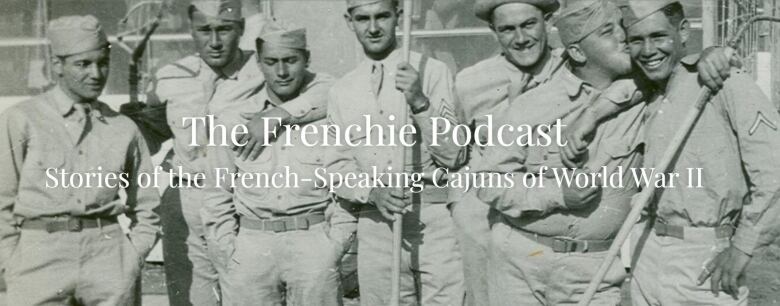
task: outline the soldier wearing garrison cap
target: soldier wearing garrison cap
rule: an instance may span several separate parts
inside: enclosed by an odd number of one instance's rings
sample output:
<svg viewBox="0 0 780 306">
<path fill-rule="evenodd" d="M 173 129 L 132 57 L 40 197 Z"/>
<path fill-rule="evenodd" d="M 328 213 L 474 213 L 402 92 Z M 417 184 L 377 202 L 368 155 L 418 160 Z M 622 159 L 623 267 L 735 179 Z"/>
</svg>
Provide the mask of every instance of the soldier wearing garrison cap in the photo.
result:
<svg viewBox="0 0 780 306">
<path fill-rule="evenodd" d="M 331 148 L 307 146 L 301 139 L 322 139 L 324 135 L 302 133 L 300 129 L 279 131 L 280 137 L 271 141 L 255 161 L 246 161 L 235 157 L 235 153 L 228 147 L 213 147 L 209 149 L 209 165 L 204 212 L 207 234 L 215 243 L 209 244 L 221 254 L 220 259 L 227 268 L 222 287 L 234 305 L 281 305 L 285 302 L 296 305 L 341 305 L 340 259 L 351 244 L 357 221 L 342 204 L 334 201 L 326 189 L 315 186 L 315 171 L 323 166 L 322 152 Z M 324 99 L 333 82 L 333 78 L 325 74 L 310 72 L 307 68 L 309 60 L 305 28 L 287 28 L 275 22 L 266 24 L 257 41 L 258 63 L 267 83 L 254 98 L 216 112 L 218 124 L 225 124 L 230 131 L 236 123 L 244 124 L 247 120 L 233 121 L 237 113 L 262 111 L 275 108 L 298 99 L 311 99 L 311 92 L 318 93 Z M 227 169 L 230 173 L 284 176 L 286 172 L 294 173 L 298 182 L 284 187 L 231 185 L 229 178 L 217 176 L 213 169 Z M 285 136 L 293 139 L 291 145 L 284 144 Z"/>
<path fill-rule="evenodd" d="M 330 93 L 328 108 L 329 123 L 344 127 L 363 123 L 367 114 L 373 123 L 383 127 L 417 124 L 415 146 L 340 146 L 326 153 L 326 171 L 345 177 L 360 175 L 372 175 L 374 170 L 391 174 L 372 178 L 390 185 L 389 176 L 402 177 L 411 173 L 431 173 L 439 166 L 450 167 L 460 163 L 464 157 L 451 138 L 439 139 L 438 145 L 432 145 L 432 116 L 453 124 L 458 122 L 452 89 L 452 76 L 444 63 L 415 52 L 411 53 L 409 63 L 403 61 L 402 51 L 398 49 L 395 31 L 402 13 L 395 0 L 348 0 L 345 17 L 348 26 L 355 34 L 363 49 L 366 59 L 335 83 Z M 433 186 L 433 178 L 421 178 L 422 191 L 413 195 L 409 186 L 396 182 L 387 187 L 353 186 L 354 181 L 343 181 L 344 185 L 335 187 L 335 193 L 341 200 L 354 202 L 360 209 L 358 224 L 358 274 L 361 305 L 387 305 L 391 298 L 392 227 L 393 213 L 409 210 L 404 216 L 401 282 L 401 305 L 461 305 L 463 301 L 463 273 L 452 221 L 446 205 L 446 190 Z M 348 141 L 361 143 L 385 141 L 380 134 L 354 131 L 351 135 L 329 135 L 332 139 L 329 143 Z M 387 135 L 393 131 L 385 129 L 382 134 Z M 412 136 L 406 140 L 411 144 Z"/>
<path fill-rule="evenodd" d="M 624 188 L 579 187 L 574 184 L 558 184 L 552 175 L 534 175 L 543 168 L 550 173 L 566 169 L 561 162 L 555 139 L 550 146 L 522 148 L 498 146 L 486 147 L 481 160 L 475 164 L 473 171 L 485 172 L 512 173 L 515 183 L 513 188 L 483 188 L 475 192 L 478 198 L 500 213 L 492 228 L 487 273 L 491 305 L 557 305 L 578 303 L 630 208 L 630 199 L 638 190 L 636 184 L 629 183 Z M 620 11 L 612 2 L 599 0 L 579 3 L 564 9 L 556 23 L 568 54 L 565 67 L 548 82 L 517 97 L 496 121 L 497 125 L 553 124 L 556 120 L 571 121 L 618 78 L 631 72 L 630 58 L 624 53 L 625 37 L 620 24 Z M 603 123 L 595 133 L 584 169 L 605 169 L 610 174 L 617 173 L 618 169 L 636 167 L 641 160 L 640 143 L 640 121 L 644 105 L 640 104 Z M 620 288 L 627 274 L 618 262 L 614 262 L 592 303 L 599 305 L 617 305 L 620 301 Z M 532 174 L 533 180 L 544 182 L 530 187 L 523 180 Z M 557 126 L 547 134 L 555 136 Z"/>
<path fill-rule="evenodd" d="M 63 16 L 51 21 L 47 30 L 53 56 L 53 69 L 59 85 L 45 93 L 11 107 L 0 115 L 0 212 L 0 264 L 4 268 L 8 305 L 68 305 L 75 302 L 86 305 L 135 305 L 139 300 L 137 283 L 143 261 L 155 242 L 159 231 L 159 220 L 155 210 L 161 201 L 155 187 L 143 188 L 138 185 L 139 175 L 153 173 L 148 149 L 140 132 L 130 119 L 111 110 L 109 106 L 98 100 L 108 78 L 109 46 L 106 36 L 95 16 Z M 96 185 L 67 186 L 68 181 L 52 180 L 48 174 L 72 172 L 69 182 L 87 180 L 84 176 L 105 178 Z M 126 235 L 116 220 L 121 213 L 131 218 L 130 232 Z M 120 201 L 119 189 L 125 189 L 126 201 Z"/>
<path fill-rule="evenodd" d="M 144 133 L 154 151 L 167 139 L 173 138 L 173 147 L 162 166 L 173 170 L 184 184 L 165 190 L 161 214 L 164 232 L 163 251 L 169 299 L 172 305 L 217 305 L 230 299 L 225 296 L 220 297 L 219 272 L 223 270 L 217 248 L 207 248 L 208 238 L 204 231 L 203 222 L 200 212 L 204 202 L 203 180 L 195 177 L 212 170 L 207 167 L 207 151 L 208 137 L 205 123 L 184 121 L 184 117 L 204 117 L 253 98 L 264 83 L 264 77 L 257 66 L 257 56 L 254 50 L 239 49 L 239 41 L 244 29 L 240 0 L 204 0 L 192 2 L 187 11 L 197 54 L 187 56 L 159 69 L 148 89 L 146 105 L 123 104 L 122 112 L 134 119 Z M 261 153 L 261 141 L 267 133 L 263 120 L 267 117 L 282 118 L 282 123 L 301 123 L 324 118 L 326 100 L 315 89 L 303 95 L 310 98 L 296 100 L 256 113 L 237 114 L 236 122 L 246 121 L 249 132 L 238 140 L 246 146 L 236 148 L 240 159 L 254 159 Z"/>
<path fill-rule="evenodd" d="M 474 8 L 476 15 L 487 22 L 496 37 L 501 49 L 501 54 L 488 58 L 462 70 L 456 77 L 455 85 L 459 106 L 463 111 L 465 123 L 477 125 L 487 124 L 488 118 L 502 112 L 507 108 L 510 102 L 525 92 L 549 81 L 562 67 L 562 49 L 552 49 L 548 43 L 547 25 L 551 14 L 558 9 L 559 3 L 555 0 L 478 0 Z M 490 225 L 498 214 L 487 205 L 479 200 L 474 189 L 464 192 L 459 189 L 452 189 L 449 196 L 460 247 L 463 256 L 468 305 L 489 305 L 487 282 L 487 267 L 488 243 L 490 235 Z M 468 148 L 470 159 L 461 171 L 468 172 L 472 165 L 483 160 L 483 148 L 471 144 Z M 487 135 L 476 135 L 483 138 Z"/>
<path fill-rule="evenodd" d="M 631 295 L 633 305 L 747 305 L 749 291 L 744 283 L 745 269 L 756 249 L 767 245 L 777 237 L 777 217 L 780 212 L 780 164 L 774 156 L 780 149 L 780 116 L 774 106 L 748 75 L 733 70 L 731 76 L 706 104 L 669 170 L 682 182 L 701 180 L 701 187 L 677 186 L 658 192 L 650 204 L 647 218 L 636 227 L 632 236 L 634 263 Z M 690 25 L 685 17 L 682 5 L 676 1 L 629 1 L 626 20 L 629 50 L 633 61 L 649 81 L 649 92 L 646 122 L 646 152 L 644 162 L 646 168 L 656 167 L 683 119 L 696 102 L 702 85 L 697 81 L 699 54 L 686 55 L 685 49 Z M 701 169 L 700 176 L 688 169 Z"/>
</svg>

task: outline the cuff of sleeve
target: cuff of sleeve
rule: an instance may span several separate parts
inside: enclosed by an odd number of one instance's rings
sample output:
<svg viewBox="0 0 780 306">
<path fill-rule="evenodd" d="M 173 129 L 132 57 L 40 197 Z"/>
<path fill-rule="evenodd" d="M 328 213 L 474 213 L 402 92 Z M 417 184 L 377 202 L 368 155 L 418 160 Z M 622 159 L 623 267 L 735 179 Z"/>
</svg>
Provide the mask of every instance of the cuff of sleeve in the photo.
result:
<svg viewBox="0 0 780 306">
<path fill-rule="evenodd" d="M 295 103 L 285 103 L 278 106 L 280 108 L 286 111 L 294 118 L 299 118 L 303 117 L 310 112 L 313 108 L 312 104 L 310 100 L 303 97 L 298 97 L 295 101 Z"/>
<path fill-rule="evenodd" d="M 743 224 L 736 229 L 735 235 L 732 238 L 732 245 L 741 251 L 747 254 L 752 256 L 753 252 L 759 245 L 759 240 L 760 234 L 758 230 L 751 226 L 747 226 Z"/>
<path fill-rule="evenodd" d="M 359 203 L 366 204 L 368 204 L 369 196 L 370 196 L 371 188 L 355 188 L 354 191 L 354 195 L 355 199 L 354 200 Z"/>
</svg>

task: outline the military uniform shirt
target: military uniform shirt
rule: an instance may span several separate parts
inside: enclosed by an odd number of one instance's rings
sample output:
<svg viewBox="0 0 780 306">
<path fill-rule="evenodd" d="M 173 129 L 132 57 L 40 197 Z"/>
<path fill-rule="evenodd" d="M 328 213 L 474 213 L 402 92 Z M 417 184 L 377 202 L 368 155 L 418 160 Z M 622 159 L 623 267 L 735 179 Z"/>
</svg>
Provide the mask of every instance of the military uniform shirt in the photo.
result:
<svg viewBox="0 0 780 306">
<path fill-rule="evenodd" d="M 438 117 L 449 121 L 453 125 L 458 124 L 457 113 L 454 104 L 452 76 L 445 64 L 429 57 L 424 72 L 420 72 L 421 54 L 411 52 L 410 62 L 421 75 L 422 89 L 430 103 L 428 110 L 415 115 L 409 110 L 403 94 L 395 88 L 395 73 L 397 66 L 402 60 L 401 51 L 397 49 L 381 62 L 366 60 L 361 63 L 352 71 L 336 82 L 329 95 L 328 113 L 329 123 L 345 128 L 350 125 L 363 126 L 367 114 L 373 123 L 383 126 L 393 125 L 398 129 L 405 124 L 415 123 L 422 139 L 421 148 L 421 165 L 424 173 L 431 173 L 438 166 L 452 167 L 461 163 L 465 158 L 464 150 L 456 145 L 450 137 L 440 137 L 438 146 L 431 146 L 433 131 L 431 117 Z M 372 173 L 372 167 L 376 167 L 377 171 L 396 173 L 403 169 L 409 174 L 412 170 L 412 148 L 396 142 L 396 146 L 370 146 L 360 145 L 352 147 L 347 145 L 340 146 L 329 152 L 326 163 L 328 172 L 346 173 Z M 334 189 L 337 195 L 353 202 L 366 203 L 371 188 L 348 188 L 343 187 Z M 377 96 L 372 89 L 371 76 L 375 64 L 382 65 L 383 72 L 381 89 Z M 353 129 L 350 138 L 353 143 L 366 142 L 366 132 Z M 373 145 L 385 140 L 379 139 L 379 133 L 373 132 L 370 140 Z M 388 137 L 389 129 L 384 129 L 383 134 Z M 402 154 L 407 158 L 401 161 Z M 439 129 L 445 128 L 442 123 Z"/>
<path fill-rule="evenodd" d="M 135 121 L 144 123 L 139 125 L 147 138 L 152 142 L 151 146 L 156 147 L 169 138 L 173 137 L 173 158 L 169 161 L 173 167 L 181 166 L 185 173 L 202 173 L 205 169 L 206 144 L 208 144 L 207 126 L 203 121 L 197 121 L 197 127 L 192 127 L 193 120 L 183 121 L 183 117 L 202 117 L 219 112 L 237 102 L 248 99 L 257 94 L 264 84 L 264 78 L 257 65 L 257 55 L 253 52 L 244 51 L 241 57 L 226 70 L 233 72 L 225 76 L 220 76 L 196 55 L 188 56 L 162 68 L 156 73 L 154 81 L 150 86 L 147 104 L 151 106 L 159 106 L 165 103 L 165 108 L 157 107 L 158 111 L 147 110 L 133 115 Z M 307 97 L 281 106 L 297 120 L 307 121 L 325 114 L 325 101 L 321 99 L 311 99 Z M 196 139 L 192 139 L 192 128 L 197 128 Z M 152 133 L 161 130 L 168 133 Z"/>
<path fill-rule="evenodd" d="M 340 205 L 334 203 L 328 191 L 328 185 L 315 179 L 315 171 L 324 167 L 323 154 L 333 148 L 316 146 L 306 146 L 300 139 L 302 132 L 296 129 L 278 133 L 279 138 L 264 149 L 255 161 L 238 159 L 229 147 L 209 147 L 207 178 L 204 199 L 203 218 L 208 238 L 215 240 L 223 250 L 229 249 L 232 245 L 238 226 L 236 215 L 252 219 L 266 219 L 310 213 L 325 213 L 331 228 L 331 237 L 344 240 L 353 233 L 356 219 Z M 299 97 L 281 104 L 275 104 L 269 97 L 266 86 L 255 96 L 217 114 L 220 119 L 235 120 L 235 114 L 245 112 L 258 112 L 288 103 L 295 103 L 297 99 L 313 100 L 317 97 L 326 101 L 328 90 L 333 83 L 333 78 L 325 74 L 317 74 L 305 84 Z M 245 182 L 238 178 L 233 186 L 231 180 L 232 174 L 223 174 L 223 177 L 216 177 L 218 167 L 224 172 L 237 173 L 239 177 L 247 175 L 252 176 Z M 258 185 L 255 178 L 265 176 L 277 175 L 276 182 L 285 186 L 268 186 L 263 178 Z M 325 131 L 317 129 L 318 133 L 308 133 L 307 142 L 319 142 L 323 139 Z M 291 133 L 291 146 L 285 146 L 286 133 Z M 324 125 L 326 120 L 320 120 L 308 124 Z M 227 124 L 228 130 L 233 126 Z"/>
<path fill-rule="evenodd" d="M 301 130 L 288 130 L 279 133 L 276 141 L 272 141 L 269 146 L 265 146 L 255 161 L 237 159 L 231 147 L 209 147 L 213 156 L 209 156 L 210 166 L 207 173 L 209 174 L 206 204 L 210 206 L 233 202 L 239 215 L 257 219 L 263 219 L 279 216 L 294 215 L 309 211 L 323 211 L 330 199 L 327 188 L 314 188 L 315 181 L 314 171 L 324 166 L 322 151 L 329 147 L 307 146 L 300 141 Z M 238 181 L 238 185 L 231 188 L 229 181 L 220 183 L 222 188 L 212 188 L 216 178 L 212 176 L 216 168 L 223 168 L 232 173 L 265 174 L 270 175 L 276 173 L 285 174 L 283 179 L 278 179 L 279 182 L 287 182 L 287 173 L 298 178 L 289 187 L 277 188 L 271 186 L 245 187 Z M 258 112 L 277 106 L 269 97 L 266 87 L 254 98 L 228 110 L 231 111 Z M 317 90 L 324 92 L 331 87 L 334 78 L 324 74 L 318 74 L 315 78 L 316 82 L 310 82 L 302 92 Z M 307 137 L 308 142 L 321 141 L 324 136 L 320 133 L 310 133 Z M 284 133 L 291 133 L 291 146 L 284 146 L 287 137 Z M 323 119 L 312 124 L 320 125 L 325 124 Z M 218 113 L 220 118 L 231 116 Z M 323 93 L 322 100 L 326 99 L 327 95 Z M 317 132 L 325 132 L 318 128 Z M 228 132 L 232 126 L 228 125 Z"/>
<path fill-rule="evenodd" d="M 608 174 L 616 173 L 621 166 L 624 186 L 602 188 L 601 200 L 595 206 L 578 209 L 566 208 L 561 188 L 553 173 L 564 170 L 556 137 L 556 127 L 547 131 L 551 138 L 551 145 L 521 148 L 516 146 L 495 146 L 485 147 L 485 154 L 480 163 L 475 164 L 475 172 L 492 171 L 502 173 L 513 173 L 514 188 L 481 188 L 476 192 L 479 198 L 507 216 L 510 223 L 525 230 L 547 236 L 560 236 L 578 239 L 601 240 L 611 239 L 618 230 L 630 209 L 630 199 L 638 190 L 630 175 L 630 169 L 638 167 L 642 161 L 638 147 L 641 142 L 641 122 L 644 110 L 644 104 L 638 104 L 616 117 L 604 122 L 598 129 L 593 141 L 588 146 L 588 159 L 583 166 L 593 172 L 600 172 L 606 168 Z M 514 101 L 495 124 L 525 125 L 552 124 L 557 118 L 563 118 L 564 124 L 577 116 L 584 106 L 592 104 L 602 93 L 577 77 L 565 67 L 552 80 L 522 95 Z M 544 177 L 535 176 L 535 180 L 543 180 L 543 187 L 537 184 L 527 188 L 523 184 L 524 173 L 536 173 L 544 166 L 549 167 Z"/>
<path fill-rule="evenodd" d="M 775 236 L 773 232 L 780 209 L 778 202 L 780 195 L 780 165 L 775 156 L 780 150 L 780 134 L 777 129 L 780 122 L 778 111 L 750 78 L 742 73 L 735 73 L 727 80 L 724 86 L 707 104 L 677 158 L 672 173 L 679 173 L 676 186 L 658 192 L 655 204 L 659 221 L 678 226 L 715 227 L 724 224 L 733 224 L 737 226 L 732 242 L 741 251 L 751 254 L 755 248 L 770 243 Z M 683 119 L 695 103 L 702 86 L 698 83 L 696 65 L 699 55 L 692 55 L 683 59 L 670 78 L 665 95 L 660 97 L 649 105 L 647 116 L 647 144 L 646 167 L 655 167 Z M 690 177 L 688 169 L 702 168 L 701 188 L 696 187 L 699 181 L 693 169 L 694 177 Z M 689 178 L 693 180 L 693 187 L 688 186 Z"/>
<path fill-rule="evenodd" d="M 0 135 L 0 211 L 0 234 L 3 252 L 12 250 L 19 232 L 16 226 L 25 219 L 60 216 L 113 217 L 124 213 L 133 221 L 131 237 L 138 248 L 151 248 L 159 231 L 158 216 L 153 211 L 161 202 L 156 187 L 141 188 L 138 184 L 139 173 L 153 173 L 150 156 L 144 140 L 135 124 L 127 118 L 112 110 L 104 103 L 97 101 L 90 103 L 89 125 L 83 112 L 77 110 L 75 102 L 65 94 L 59 86 L 50 91 L 9 108 L 0 117 L 0 125 L 3 131 Z M 104 177 L 126 173 L 129 185 L 125 190 L 127 198 L 124 204 L 119 198 L 119 180 L 100 180 L 94 176 L 90 180 L 91 187 L 86 187 L 87 180 L 71 179 L 68 174 L 63 181 L 57 173 L 63 170 L 70 174 L 100 174 Z M 63 184 L 83 182 L 81 187 L 64 188 Z"/>
</svg>

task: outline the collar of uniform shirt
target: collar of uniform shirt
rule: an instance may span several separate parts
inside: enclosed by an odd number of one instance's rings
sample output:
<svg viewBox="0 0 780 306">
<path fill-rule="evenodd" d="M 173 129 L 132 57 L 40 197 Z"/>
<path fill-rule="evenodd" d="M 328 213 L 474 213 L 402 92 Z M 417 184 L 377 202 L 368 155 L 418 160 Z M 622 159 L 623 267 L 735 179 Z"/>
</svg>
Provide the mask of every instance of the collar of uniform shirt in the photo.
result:
<svg viewBox="0 0 780 306">
<path fill-rule="evenodd" d="M 597 90 L 589 85 L 589 84 L 572 73 L 568 67 L 564 67 L 560 74 L 560 80 L 563 84 L 569 97 L 573 98 L 579 95 L 581 91 L 585 91 L 586 94 L 590 94 Z"/>
<path fill-rule="evenodd" d="M 561 59 L 560 58 L 563 51 L 560 49 L 552 49 L 548 48 L 548 54 L 546 59 L 540 59 L 545 62 L 537 72 L 531 72 L 533 79 L 540 83 L 544 83 L 550 79 L 554 73 L 560 66 Z M 522 71 L 511 62 L 505 58 L 504 52 L 498 55 L 502 58 L 505 65 L 511 72 L 520 73 L 527 73 L 526 71 Z"/>
<path fill-rule="evenodd" d="M 49 96 L 50 98 L 46 100 L 59 112 L 59 114 L 66 118 L 70 117 L 71 115 L 75 114 L 76 110 L 74 107 L 75 101 L 68 96 L 61 87 L 62 86 L 58 85 L 50 91 Z M 96 101 L 92 101 L 88 103 L 90 110 L 93 111 L 98 111 L 97 115 L 100 122 L 104 122 L 102 119 L 102 111 Z"/>
<path fill-rule="evenodd" d="M 385 58 L 379 61 L 373 60 L 367 57 L 364 63 L 364 65 L 367 70 L 369 75 L 371 74 L 374 64 L 382 64 L 384 69 L 385 73 L 395 71 L 397 68 L 398 63 L 402 62 L 401 54 L 401 50 L 397 48 L 392 52 Z"/>
</svg>

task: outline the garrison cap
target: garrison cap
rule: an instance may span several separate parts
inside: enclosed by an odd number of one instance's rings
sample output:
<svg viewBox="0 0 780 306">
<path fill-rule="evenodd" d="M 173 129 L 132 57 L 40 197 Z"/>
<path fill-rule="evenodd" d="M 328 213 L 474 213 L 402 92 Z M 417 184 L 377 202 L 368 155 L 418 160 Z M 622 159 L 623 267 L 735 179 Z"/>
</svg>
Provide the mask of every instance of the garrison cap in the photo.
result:
<svg viewBox="0 0 780 306">
<path fill-rule="evenodd" d="M 307 50 L 306 33 L 306 29 L 301 27 L 296 28 L 296 27 L 287 26 L 277 21 L 267 23 L 263 28 L 258 38 L 260 40 L 265 44 L 269 44 L 287 48 Z"/>
<path fill-rule="evenodd" d="M 347 10 L 349 10 L 353 8 L 361 6 L 380 2 L 385 1 L 391 1 L 389 0 L 346 0 L 347 6 Z"/>
<path fill-rule="evenodd" d="M 242 15 L 241 11 L 242 9 L 240 0 L 195 0 L 189 5 L 205 15 L 210 17 L 214 17 L 226 20 L 237 21 L 242 21 Z"/>
<path fill-rule="evenodd" d="M 109 46 L 107 37 L 100 24 L 97 18 L 91 15 L 83 16 L 65 16 L 52 20 L 49 24 L 47 32 L 53 54 L 60 56 L 66 56 L 88 51 L 100 49 Z"/>
<path fill-rule="evenodd" d="M 611 0 L 581 0 L 565 8 L 557 18 L 555 25 L 557 29 L 562 43 L 566 46 L 580 41 L 599 28 L 621 16 L 621 12 L 617 5 Z"/>
<path fill-rule="evenodd" d="M 551 13 L 556 11 L 561 6 L 557 0 L 477 0 L 477 1 L 474 7 L 475 15 L 479 18 L 490 23 L 491 16 L 495 8 L 508 3 L 526 3 L 537 7 L 545 13 Z"/>
<path fill-rule="evenodd" d="M 679 0 L 640 0 L 642 1 L 634 0 L 631 1 L 627 0 L 622 0 L 620 5 L 624 16 L 623 25 L 627 28 L 648 17 L 654 13 L 674 3 L 679 3 Z"/>
</svg>

